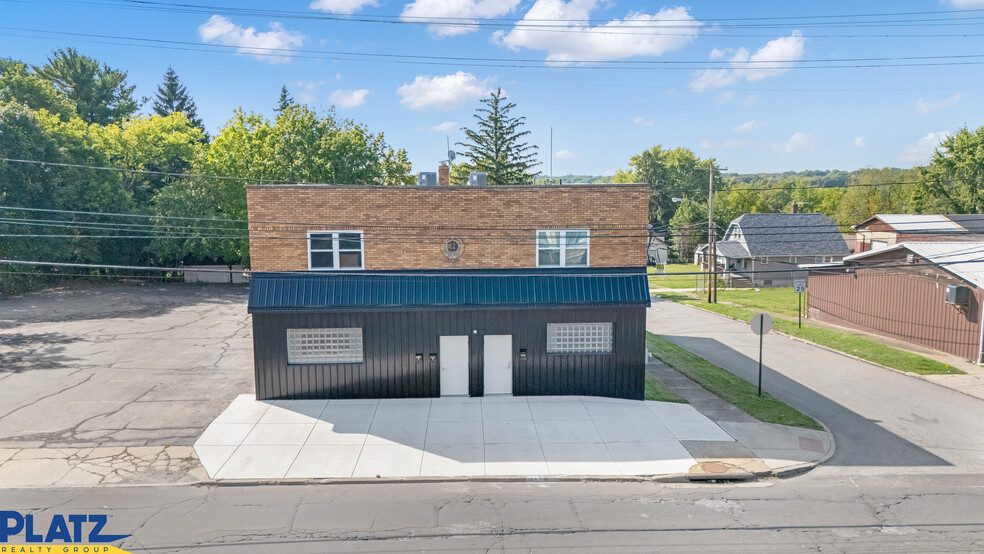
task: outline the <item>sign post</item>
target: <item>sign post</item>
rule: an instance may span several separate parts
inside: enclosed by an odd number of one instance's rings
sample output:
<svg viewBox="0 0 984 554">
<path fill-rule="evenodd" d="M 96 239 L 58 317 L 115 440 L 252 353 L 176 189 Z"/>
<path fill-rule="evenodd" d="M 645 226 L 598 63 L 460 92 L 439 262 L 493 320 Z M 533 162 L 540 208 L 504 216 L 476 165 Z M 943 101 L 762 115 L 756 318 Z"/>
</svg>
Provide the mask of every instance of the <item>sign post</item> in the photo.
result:
<svg viewBox="0 0 984 554">
<path fill-rule="evenodd" d="M 758 373 L 758 396 L 762 397 L 762 365 L 763 339 L 764 335 L 768 333 L 772 328 L 773 324 L 773 319 L 767 314 L 762 313 L 754 315 L 750 322 L 751 331 L 759 336 L 760 343 L 759 348 Z"/>
<path fill-rule="evenodd" d="M 797 295 L 798 299 L 798 327 L 802 329 L 802 294 L 807 291 L 807 279 L 805 275 L 806 272 L 796 272 L 797 274 L 794 278 L 793 282 L 794 286 L 794 291 Z"/>
</svg>

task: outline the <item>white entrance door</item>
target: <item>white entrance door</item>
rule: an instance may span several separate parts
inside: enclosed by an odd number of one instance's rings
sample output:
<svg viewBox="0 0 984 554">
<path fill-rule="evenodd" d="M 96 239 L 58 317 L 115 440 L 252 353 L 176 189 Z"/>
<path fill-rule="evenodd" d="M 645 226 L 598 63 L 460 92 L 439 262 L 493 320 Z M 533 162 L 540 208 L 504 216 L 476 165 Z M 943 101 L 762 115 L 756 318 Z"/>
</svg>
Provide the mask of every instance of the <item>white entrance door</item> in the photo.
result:
<svg viewBox="0 0 984 554">
<path fill-rule="evenodd" d="M 484 395 L 499 394 L 512 394 L 513 390 L 512 375 L 512 335 L 485 335 L 484 340 Z"/>
<path fill-rule="evenodd" d="M 440 392 L 442 396 L 468 395 L 469 391 L 468 364 L 468 342 L 469 336 L 440 336 Z"/>
</svg>

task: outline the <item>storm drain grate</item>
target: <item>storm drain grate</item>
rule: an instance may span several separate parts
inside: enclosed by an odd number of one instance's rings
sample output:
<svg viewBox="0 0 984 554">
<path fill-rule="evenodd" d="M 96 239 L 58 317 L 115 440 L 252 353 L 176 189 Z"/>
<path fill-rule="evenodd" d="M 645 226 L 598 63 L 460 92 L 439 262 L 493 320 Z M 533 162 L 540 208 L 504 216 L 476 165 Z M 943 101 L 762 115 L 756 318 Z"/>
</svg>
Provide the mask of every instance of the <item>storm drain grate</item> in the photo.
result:
<svg viewBox="0 0 984 554">
<path fill-rule="evenodd" d="M 799 441 L 800 449 L 814 452 L 819 453 L 824 453 L 825 449 L 822 441 L 818 439 L 813 438 L 809 438 L 800 436 Z"/>
</svg>

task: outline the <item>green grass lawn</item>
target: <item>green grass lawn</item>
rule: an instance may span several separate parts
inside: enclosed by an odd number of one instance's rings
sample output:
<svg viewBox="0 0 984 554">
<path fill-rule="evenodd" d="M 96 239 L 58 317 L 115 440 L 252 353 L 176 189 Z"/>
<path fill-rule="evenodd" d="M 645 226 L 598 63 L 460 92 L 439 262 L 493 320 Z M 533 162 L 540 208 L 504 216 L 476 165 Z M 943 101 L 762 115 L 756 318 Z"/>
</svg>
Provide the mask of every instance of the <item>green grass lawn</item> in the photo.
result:
<svg viewBox="0 0 984 554">
<path fill-rule="evenodd" d="M 645 382 L 645 400 L 680 403 L 687 403 L 687 401 L 667 386 L 660 381 L 653 377 L 646 375 Z"/>
<path fill-rule="evenodd" d="M 656 267 L 649 267 L 648 272 L 652 274 L 649 279 L 650 286 L 656 286 L 674 289 L 695 289 L 695 275 L 672 275 L 675 274 L 701 272 L 700 266 L 692 264 L 668 264 L 665 266 L 666 274 L 662 275 L 655 275 Z"/>
<path fill-rule="evenodd" d="M 818 430 L 824 429 L 818 422 L 765 392 L 759 398 L 756 386 L 726 370 L 717 366 L 661 337 L 647 332 L 647 345 L 651 353 L 709 391 L 761 421 Z"/>
<path fill-rule="evenodd" d="M 961 374 L 965 372 L 948 365 L 919 355 L 883 345 L 863 337 L 840 331 L 810 326 L 805 320 L 803 327 L 799 329 L 795 317 L 788 319 L 774 318 L 774 330 L 797 337 L 882 365 L 899 370 L 923 375 L 940 374 Z M 679 303 L 692 305 L 742 321 L 748 322 L 756 312 L 752 310 L 727 304 L 710 304 L 681 293 L 657 293 L 659 297 Z M 724 299 L 719 291 L 718 300 Z"/>
<path fill-rule="evenodd" d="M 797 316 L 797 296 L 792 287 L 778 287 L 774 288 L 748 289 L 735 289 L 725 290 L 719 288 L 717 297 L 719 301 L 728 302 L 751 308 L 773 312 L 793 317 Z M 804 314 L 806 309 L 806 292 L 802 298 Z"/>
</svg>

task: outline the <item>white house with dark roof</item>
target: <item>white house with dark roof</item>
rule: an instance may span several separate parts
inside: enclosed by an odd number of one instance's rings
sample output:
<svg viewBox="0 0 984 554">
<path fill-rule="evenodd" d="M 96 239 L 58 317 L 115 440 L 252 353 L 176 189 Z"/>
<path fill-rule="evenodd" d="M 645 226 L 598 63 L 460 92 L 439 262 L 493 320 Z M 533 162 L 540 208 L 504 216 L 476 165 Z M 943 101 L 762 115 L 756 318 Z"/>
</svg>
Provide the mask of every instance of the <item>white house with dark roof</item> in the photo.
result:
<svg viewBox="0 0 984 554">
<path fill-rule="evenodd" d="M 816 213 L 756 213 L 742 215 L 731 222 L 722 240 L 716 242 L 716 255 L 718 269 L 732 286 L 742 285 L 759 287 L 780 286 L 790 286 L 799 264 L 838 262 L 851 253 L 835 222 L 825 215 Z M 702 245 L 695 254 L 695 263 L 701 263 L 706 255 L 706 245 Z"/>
</svg>

